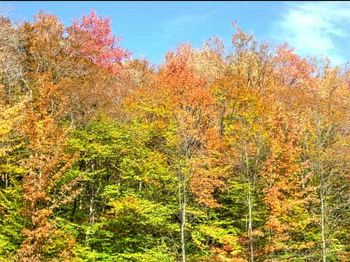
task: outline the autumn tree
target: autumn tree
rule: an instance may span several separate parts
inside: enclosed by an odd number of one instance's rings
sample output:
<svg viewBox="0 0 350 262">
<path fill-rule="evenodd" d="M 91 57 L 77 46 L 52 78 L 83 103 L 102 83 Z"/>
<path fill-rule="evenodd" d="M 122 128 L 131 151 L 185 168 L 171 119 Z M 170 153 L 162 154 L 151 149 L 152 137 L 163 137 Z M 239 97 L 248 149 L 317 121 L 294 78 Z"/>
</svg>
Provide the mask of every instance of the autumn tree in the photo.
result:
<svg viewBox="0 0 350 262">
<path fill-rule="evenodd" d="M 2 229 L 0 235 L 0 256 L 1 260 L 8 261 L 15 259 L 16 252 L 20 245 L 23 239 L 21 232 L 26 224 L 26 219 L 21 213 L 23 205 L 22 198 L 22 192 L 21 177 L 25 171 L 19 162 L 25 157 L 24 140 L 19 131 L 21 121 L 24 117 L 21 113 L 24 109 L 25 103 L 25 99 L 14 105 L 9 105 L 6 100 L 1 100 L 0 106 L 1 110 L 0 117 L 0 199 L 0 223 Z"/>
<path fill-rule="evenodd" d="M 348 88 L 345 78 L 339 68 L 331 68 L 326 63 L 319 65 L 317 83 L 317 95 L 310 105 L 310 111 L 308 121 L 306 125 L 308 133 L 305 150 L 305 157 L 310 161 L 312 170 L 314 174 L 313 185 L 317 188 L 318 200 L 318 208 L 316 208 L 318 214 L 320 258 L 324 261 L 335 258 L 334 250 L 336 245 L 331 235 L 338 234 L 337 227 L 344 223 L 342 216 L 347 213 L 349 207 L 347 198 L 348 192 L 347 164 L 346 158 L 348 147 L 347 117 L 348 97 L 349 97 Z M 336 202 L 333 197 L 337 198 Z"/>
<path fill-rule="evenodd" d="M 310 239 L 305 232 L 313 222 L 312 218 L 308 213 L 308 208 L 313 199 L 313 190 L 309 182 L 312 177 L 312 173 L 308 170 L 308 163 L 302 159 L 302 150 L 301 143 L 303 134 L 303 130 L 297 117 L 287 113 L 280 107 L 277 107 L 275 115 L 271 120 L 271 153 L 266 163 L 265 171 L 264 175 L 266 184 L 264 201 L 268 209 L 268 217 L 266 226 L 268 243 L 266 247 L 267 257 L 271 259 L 278 258 L 283 260 L 290 259 L 294 257 L 308 257 L 308 248 L 313 247 L 314 243 L 313 238 Z"/>
</svg>

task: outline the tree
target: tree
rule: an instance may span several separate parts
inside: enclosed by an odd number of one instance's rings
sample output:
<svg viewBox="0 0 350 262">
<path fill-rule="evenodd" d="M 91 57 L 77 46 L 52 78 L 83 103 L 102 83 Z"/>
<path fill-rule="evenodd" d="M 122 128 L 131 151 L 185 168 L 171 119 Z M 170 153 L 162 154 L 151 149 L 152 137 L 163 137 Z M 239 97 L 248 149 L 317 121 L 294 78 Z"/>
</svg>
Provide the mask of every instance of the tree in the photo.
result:
<svg viewBox="0 0 350 262">
<path fill-rule="evenodd" d="M 128 57 L 129 53 L 117 45 L 120 39 L 112 35 L 112 32 L 109 19 L 99 18 L 95 12 L 91 12 L 88 16 L 83 16 L 80 21 L 74 21 L 72 25 L 68 29 L 67 27 L 69 45 L 68 50 L 71 56 L 74 56 L 85 59 L 101 67 L 107 68 L 110 72 L 115 73 L 119 72 L 122 60 Z"/>
<path fill-rule="evenodd" d="M 73 189 L 76 181 L 68 181 L 63 185 L 59 183 L 64 173 L 73 161 L 74 157 L 68 155 L 64 152 L 67 131 L 65 127 L 60 127 L 55 120 L 56 113 L 51 111 L 51 101 L 55 96 L 56 86 L 50 82 L 46 82 L 44 78 L 41 86 L 37 88 L 39 95 L 36 99 L 30 100 L 26 104 L 26 112 L 22 124 L 22 132 L 27 141 L 26 148 L 28 151 L 28 156 L 22 161 L 22 166 L 26 171 L 23 175 L 23 197 L 24 207 L 23 212 L 30 222 L 29 224 L 23 231 L 25 238 L 19 251 L 19 261 L 39 261 L 47 256 L 51 257 L 56 255 L 55 252 L 61 253 L 62 257 L 66 250 L 51 250 L 50 243 L 56 232 L 54 224 L 49 220 L 53 213 L 61 204 L 72 200 L 77 193 Z M 63 248 L 69 248 L 69 240 Z"/>
<path fill-rule="evenodd" d="M 22 215 L 21 212 L 23 205 L 21 197 L 22 193 L 21 179 L 22 175 L 25 171 L 20 165 L 20 161 L 25 157 L 24 146 L 24 140 L 18 131 L 19 125 L 23 117 L 21 114 L 25 104 L 25 100 L 15 105 L 2 104 L 7 101 L 3 99 L 0 103 L 0 176 L 0 224 L 2 229 L 0 235 L 0 259 L 6 261 L 10 261 L 15 259 L 16 252 L 20 245 L 23 239 L 21 232 L 25 226 L 27 221 Z"/>
<path fill-rule="evenodd" d="M 332 239 L 332 235 L 338 234 L 337 227 L 344 223 L 343 215 L 347 214 L 349 206 L 347 198 L 348 193 L 347 162 L 344 158 L 348 147 L 347 140 L 348 135 L 347 130 L 347 123 L 346 109 L 348 106 L 348 89 L 339 69 L 332 69 L 326 64 L 321 65 L 319 68 L 317 83 L 317 97 L 310 106 L 309 121 L 306 125 L 309 131 L 306 142 L 305 152 L 305 156 L 310 162 L 312 170 L 315 175 L 313 181 L 314 185 L 317 189 L 318 198 L 316 211 L 319 215 L 318 220 L 319 218 L 320 258 L 323 262 L 338 256 L 334 250 L 337 242 Z"/>
<path fill-rule="evenodd" d="M 267 133 L 265 125 L 266 121 L 266 117 L 269 113 L 267 108 L 264 104 L 264 101 L 256 91 L 247 89 L 240 88 L 232 90 L 232 98 L 227 107 L 227 115 L 224 122 L 225 126 L 224 139 L 226 144 L 235 153 L 231 158 L 228 164 L 231 166 L 232 174 L 231 180 L 243 187 L 244 201 L 246 209 L 246 227 L 249 249 L 249 261 L 254 261 L 254 247 L 255 243 L 254 236 L 259 236 L 259 219 L 261 219 L 261 206 L 263 206 L 261 200 L 262 187 L 261 186 L 261 171 L 268 154 Z M 234 157 L 235 162 L 231 161 Z"/>
<path fill-rule="evenodd" d="M 270 128 L 271 136 L 271 152 L 265 167 L 265 194 L 264 201 L 268 209 L 268 217 L 266 226 L 267 232 L 268 242 L 266 247 L 267 257 L 271 259 L 277 258 L 282 259 L 290 259 L 294 257 L 308 257 L 307 250 L 314 245 L 313 238 L 309 239 L 308 234 L 304 234 L 307 228 L 311 234 L 309 227 L 312 223 L 312 218 L 308 213 L 308 207 L 313 199 L 312 189 L 308 183 L 312 176 L 308 171 L 308 164 L 302 158 L 302 152 L 301 143 L 303 132 L 302 126 L 298 122 L 298 118 L 284 111 L 281 107 L 277 107 L 274 116 L 271 120 Z"/>
</svg>

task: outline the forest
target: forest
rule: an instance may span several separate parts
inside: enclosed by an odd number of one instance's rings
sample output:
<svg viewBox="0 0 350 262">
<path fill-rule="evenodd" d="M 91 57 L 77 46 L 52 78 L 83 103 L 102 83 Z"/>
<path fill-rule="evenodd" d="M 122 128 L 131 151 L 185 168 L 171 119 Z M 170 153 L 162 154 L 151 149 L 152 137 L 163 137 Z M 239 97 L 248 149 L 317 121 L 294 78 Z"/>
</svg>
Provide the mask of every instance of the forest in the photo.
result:
<svg viewBox="0 0 350 262">
<path fill-rule="evenodd" d="M 0 18 L 0 261 L 38 262 L 45 261 L 173 262 L 314 261 L 350 261 L 350 69 L 347 65 L 333 66 L 328 58 L 299 56 L 286 42 L 276 45 L 260 42 L 233 22 L 231 43 L 228 47 L 217 37 L 209 38 L 200 49 L 183 42 L 167 53 L 162 64 L 155 66 L 145 59 L 132 58 L 131 52 L 120 46 L 121 37 L 112 35 L 110 18 L 100 17 L 94 11 L 65 26 L 56 15 L 39 12 L 33 20 L 15 23 L 5 16 Z"/>
</svg>

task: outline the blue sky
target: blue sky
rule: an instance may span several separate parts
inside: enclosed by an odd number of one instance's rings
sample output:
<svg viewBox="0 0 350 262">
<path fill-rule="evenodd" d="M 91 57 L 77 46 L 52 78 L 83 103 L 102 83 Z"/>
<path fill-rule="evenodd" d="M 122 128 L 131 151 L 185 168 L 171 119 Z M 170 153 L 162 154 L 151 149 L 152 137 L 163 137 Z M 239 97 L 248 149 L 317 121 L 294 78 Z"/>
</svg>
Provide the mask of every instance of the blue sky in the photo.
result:
<svg viewBox="0 0 350 262">
<path fill-rule="evenodd" d="M 162 62 L 167 51 L 175 48 L 180 43 L 188 42 L 199 48 L 208 37 L 219 36 L 229 48 L 233 30 L 231 25 L 232 21 L 237 21 L 240 27 L 245 31 L 253 34 L 259 40 L 277 44 L 286 41 L 302 56 L 314 55 L 321 56 L 328 56 L 334 64 L 341 64 L 350 60 L 349 38 L 350 28 L 350 2 L 223 2 L 218 1 L 208 2 L 145 2 L 80 2 L 62 1 L 60 2 L 0 2 L 0 12 L 10 16 L 14 21 L 23 20 L 31 20 L 40 10 L 57 15 L 64 24 L 69 25 L 74 18 L 78 18 L 92 10 L 96 11 L 98 15 L 111 18 L 114 34 L 122 37 L 121 45 L 131 51 L 134 57 L 145 57 L 153 63 L 158 64 Z"/>
</svg>

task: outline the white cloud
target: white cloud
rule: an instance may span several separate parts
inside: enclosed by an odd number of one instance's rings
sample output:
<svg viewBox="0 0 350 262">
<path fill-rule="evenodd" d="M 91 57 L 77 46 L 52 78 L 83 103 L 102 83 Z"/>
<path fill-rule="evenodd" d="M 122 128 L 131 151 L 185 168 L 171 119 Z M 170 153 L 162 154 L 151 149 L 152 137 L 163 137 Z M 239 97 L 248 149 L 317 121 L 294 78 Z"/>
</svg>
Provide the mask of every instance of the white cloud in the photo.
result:
<svg viewBox="0 0 350 262">
<path fill-rule="evenodd" d="M 348 59 L 344 53 L 344 46 L 348 45 L 348 39 L 350 35 L 350 3 L 342 2 L 304 2 L 302 3 L 287 3 L 287 12 L 282 14 L 282 20 L 278 21 L 277 29 L 274 33 L 274 37 L 280 41 L 287 41 L 301 55 L 316 55 L 329 57 L 334 64 L 346 63 Z"/>
</svg>

